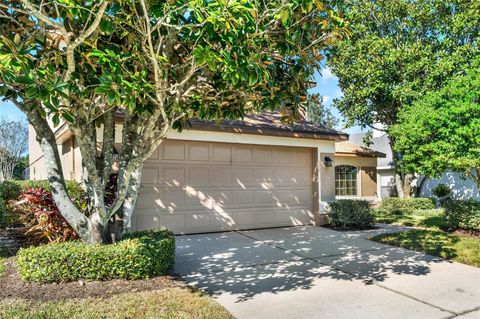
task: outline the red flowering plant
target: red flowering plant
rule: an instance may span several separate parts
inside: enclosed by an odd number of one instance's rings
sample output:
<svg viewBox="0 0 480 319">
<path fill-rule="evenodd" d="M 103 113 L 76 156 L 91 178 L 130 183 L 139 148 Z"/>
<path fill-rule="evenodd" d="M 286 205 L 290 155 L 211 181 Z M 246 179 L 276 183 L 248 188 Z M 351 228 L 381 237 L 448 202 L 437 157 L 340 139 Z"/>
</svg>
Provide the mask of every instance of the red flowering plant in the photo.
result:
<svg viewBox="0 0 480 319">
<path fill-rule="evenodd" d="M 33 188 L 25 190 L 22 194 L 20 202 L 17 203 L 18 207 L 24 212 L 28 212 L 33 215 L 36 220 L 36 224 L 29 229 L 27 233 L 37 235 L 41 239 L 46 239 L 50 242 L 63 242 L 78 239 L 78 235 L 61 214 L 54 201 L 51 192 L 47 191 L 43 188 Z"/>
</svg>

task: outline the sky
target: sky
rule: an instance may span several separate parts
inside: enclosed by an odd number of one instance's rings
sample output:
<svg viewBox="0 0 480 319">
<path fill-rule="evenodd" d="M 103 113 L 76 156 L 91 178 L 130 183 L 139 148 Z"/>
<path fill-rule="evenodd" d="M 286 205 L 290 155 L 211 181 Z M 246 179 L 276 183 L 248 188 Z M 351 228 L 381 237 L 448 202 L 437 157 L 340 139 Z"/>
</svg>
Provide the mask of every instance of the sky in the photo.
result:
<svg viewBox="0 0 480 319">
<path fill-rule="evenodd" d="M 320 74 L 317 74 L 316 79 L 317 86 L 311 90 L 311 93 L 319 93 L 323 96 L 325 105 L 331 108 L 332 112 L 337 118 L 342 119 L 340 112 L 332 106 L 333 100 L 337 98 L 341 98 L 342 93 L 338 85 L 338 78 L 332 74 L 329 68 L 324 68 Z M 0 118 L 6 118 L 10 120 L 14 120 L 25 119 L 24 114 L 15 107 L 12 103 L 0 101 Z M 351 128 L 346 129 L 339 127 L 338 129 L 350 134 L 362 132 L 360 127 L 356 126 Z"/>
</svg>

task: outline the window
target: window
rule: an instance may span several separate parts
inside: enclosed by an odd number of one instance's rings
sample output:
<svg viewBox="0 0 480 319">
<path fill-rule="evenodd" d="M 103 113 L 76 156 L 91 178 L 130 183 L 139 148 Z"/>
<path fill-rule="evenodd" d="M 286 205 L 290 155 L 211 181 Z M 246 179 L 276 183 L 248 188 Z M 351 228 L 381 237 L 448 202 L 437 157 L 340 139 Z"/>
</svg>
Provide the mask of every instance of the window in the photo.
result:
<svg viewBox="0 0 480 319">
<path fill-rule="evenodd" d="M 335 166 L 335 190 L 337 196 L 357 196 L 357 168 L 353 166 L 345 165 Z"/>
</svg>

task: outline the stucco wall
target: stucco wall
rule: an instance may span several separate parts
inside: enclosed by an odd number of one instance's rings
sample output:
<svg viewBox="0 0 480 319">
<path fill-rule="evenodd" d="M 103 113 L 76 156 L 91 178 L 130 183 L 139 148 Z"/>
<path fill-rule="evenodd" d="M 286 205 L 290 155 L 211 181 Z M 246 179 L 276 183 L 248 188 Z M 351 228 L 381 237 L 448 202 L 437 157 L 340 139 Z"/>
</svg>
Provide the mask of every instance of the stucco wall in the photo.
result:
<svg viewBox="0 0 480 319">
<path fill-rule="evenodd" d="M 357 167 L 357 196 L 337 196 L 337 198 L 362 198 L 372 200 L 377 200 L 377 191 L 374 196 L 362 196 L 363 191 L 362 188 L 362 176 L 363 171 L 362 167 L 368 167 L 370 168 L 377 167 L 377 158 L 366 157 L 346 156 L 335 156 L 335 160 L 334 164 L 335 166 L 346 165 Z"/>
<path fill-rule="evenodd" d="M 421 193 L 420 193 L 422 197 L 429 197 L 433 196 L 432 192 L 435 187 L 440 183 L 445 184 L 452 190 L 451 194 L 452 198 L 457 199 L 468 199 L 472 198 L 476 199 L 480 199 L 479 191 L 475 183 L 471 180 L 462 178 L 462 174 L 454 172 L 448 172 L 444 173 L 440 179 L 427 179 L 424 183 L 422 187 Z"/>
</svg>

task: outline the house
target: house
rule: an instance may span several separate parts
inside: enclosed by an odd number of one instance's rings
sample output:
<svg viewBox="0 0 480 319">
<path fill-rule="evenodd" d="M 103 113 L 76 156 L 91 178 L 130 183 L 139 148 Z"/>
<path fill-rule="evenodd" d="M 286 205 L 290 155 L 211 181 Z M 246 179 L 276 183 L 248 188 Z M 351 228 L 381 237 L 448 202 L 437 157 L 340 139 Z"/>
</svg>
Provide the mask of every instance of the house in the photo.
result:
<svg viewBox="0 0 480 319">
<path fill-rule="evenodd" d="M 130 227 L 134 230 L 165 227 L 177 233 L 195 233 L 242 229 L 260 228 L 321 223 L 331 201 L 335 199 L 336 193 L 343 197 L 362 197 L 373 198 L 375 194 L 376 158 L 384 156 L 378 152 L 358 147 L 345 148 L 348 135 L 337 131 L 320 127 L 304 120 L 292 126 L 282 123 L 280 114 L 272 111 L 248 116 L 243 120 L 225 121 L 218 123 L 194 120 L 191 129 L 180 133 L 173 130 L 169 132 L 167 138 L 144 164 L 140 193 Z M 82 176 L 81 156 L 71 131 L 65 125 L 58 128 L 56 132 L 64 175 L 67 179 L 80 181 Z M 42 153 L 35 139 L 35 132 L 30 128 L 30 179 L 46 179 Z M 116 126 L 116 149 L 120 149 L 122 124 L 120 118 Z M 336 144 L 342 146 L 337 151 Z"/>
<path fill-rule="evenodd" d="M 446 184 L 451 190 L 451 198 L 462 200 L 469 199 L 480 199 L 479 191 L 475 182 L 470 179 L 465 177 L 462 173 L 449 171 L 442 174 L 441 178 L 427 178 L 423 176 L 419 176 L 413 181 L 412 186 L 418 187 L 417 194 L 420 197 L 434 197 L 433 191 L 438 184 Z M 397 196 L 395 184 L 395 167 L 393 163 L 392 153 L 390 145 L 390 141 L 388 135 L 384 132 L 374 130 L 370 145 L 368 147 L 371 149 L 385 154 L 385 157 L 379 157 L 377 169 L 377 183 L 379 199 Z M 349 141 L 358 145 L 365 145 L 363 140 L 367 133 L 349 134 Z"/>
<path fill-rule="evenodd" d="M 367 147 L 375 151 L 385 154 L 385 156 L 378 159 L 377 168 L 377 193 L 379 199 L 390 197 L 396 197 L 397 195 L 395 180 L 395 168 L 393 160 L 393 154 L 390 145 L 390 141 L 388 136 L 385 132 L 374 130 L 373 135 L 368 146 L 365 144 L 364 139 L 368 133 L 351 134 L 349 137 L 349 141 L 360 146 Z"/>
<path fill-rule="evenodd" d="M 337 199 L 344 198 L 352 198 L 365 199 L 375 201 L 379 201 L 379 191 L 377 183 L 378 177 L 378 162 L 385 158 L 386 154 L 355 144 L 349 141 L 336 142 L 335 163 L 335 191 Z"/>
</svg>

